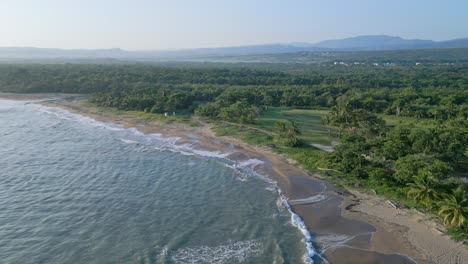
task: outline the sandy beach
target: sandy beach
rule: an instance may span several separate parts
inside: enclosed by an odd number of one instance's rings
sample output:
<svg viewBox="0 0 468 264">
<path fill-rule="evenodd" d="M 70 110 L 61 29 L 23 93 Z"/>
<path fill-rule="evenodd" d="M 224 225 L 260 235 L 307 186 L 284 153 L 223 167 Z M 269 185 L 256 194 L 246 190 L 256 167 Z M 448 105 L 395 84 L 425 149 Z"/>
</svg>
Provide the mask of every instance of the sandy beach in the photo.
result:
<svg viewBox="0 0 468 264">
<path fill-rule="evenodd" d="M 438 264 L 447 263 L 468 263 L 468 248 L 460 242 L 455 242 L 442 232 L 443 228 L 432 221 L 430 216 L 422 214 L 412 209 L 395 209 L 381 197 L 336 188 L 317 175 L 310 175 L 284 157 L 273 153 L 270 149 L 249 145 L 237 139 L 224 136 L 216 136 L 212 131 L 209 124 L 202 122 L 200 126 L 194 127 L 179 123 L 165 123 L 157 120 L 145 121 L 130 115 L 118 115 L 85 105 L 79 100 L 55 100 L 41 103 L 50 106 L 61 107 L 72 112 L 88 116 L 100 121 L 117 123 L 127 127 L 134 127 L 145 133 L 160 133 L 165 136 L 181 138 L 177 143 L 193 142 L 193 135 L 197 138 L 196 148 L 203 150 L 215 150 L 232 153 L 226 158 L 239 162 L 254 158 L 264 161 L 255 168 L 257 172 L 268 177 L 277 182 L 278 186 L 291 203 L 293 209 L 302 219 L 314 236 L 316 244 L 322 251 L 329 263 L 432 263 Z M 62 98 L 70 96 L 56 94 L 28 95 L 0 94 L 0 98 L 14 100 L 41 100 L 49 98 Z M 312 197 L 318 199 L 306 199 Z"/>
</svg>

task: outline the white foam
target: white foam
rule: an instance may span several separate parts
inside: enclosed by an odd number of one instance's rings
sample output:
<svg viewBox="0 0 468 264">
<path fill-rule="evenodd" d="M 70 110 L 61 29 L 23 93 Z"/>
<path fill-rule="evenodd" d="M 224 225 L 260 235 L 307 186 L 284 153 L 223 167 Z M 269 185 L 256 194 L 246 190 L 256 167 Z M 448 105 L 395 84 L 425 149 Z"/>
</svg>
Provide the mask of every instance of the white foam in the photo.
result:
<svg viewBox="0 0 468 264">
<path fill-rule="evenodd" d="M 255 171 L 255 167 L 264 163 L 264 162 L 258 159 L 253 158 L 245 161 L 239 162 L 234 161 L 233 165 L 228 164 L 224 165 L 246 176 L 251 176 L 261 180 L 269 185 L 268 187 L 272 187 L 266 189 L 269 190 L 276 191 L 277 187 L 277 182 L 266 176 L 259 173 Z"/>
<path fill-rule="evenodd" d="M 302 219 L 296 214 L 293 212 L 291 207 L 287 199 L 282 193 L 280 189 L 278 189 L 279 196 L 280 196 L 282 200 L 284 205 L 288 210 L 291 215 L 291 224 L 294 226 L 299 229 L 299 231 L 303 234 L 304 238 L 303 240 L 305 244 L 307 252 L 307 255 L 303 258 L 306 263 L 314 264 L 313 257 L 318 255 L 321 259 L 321 257 L 315 250 L 311 233 L 310 233 Z"/>
<path fill-rule="evenodd" d="M 52 107 L 35 104 L 30 104 L 36 111 L 56 116 L 57 118 L 62 119 L 79 122 L 90 125 L 100 128 L 115 131 L 122 131 L 126 129 L 121 126 L 116 124 L 110 123 L 106 123 L 98 121 L 92 118 L 77 114 L 72 113 L 64 109 L 56 107 Z M 131 130 L 133 129 L 128 129 Z"/>
<path fill-rule="evenodd" d="M 301 199 L 289 200 L 289 204 L 291 205 L 295 205 L 308 204 L 320 202 L 328 198 L 326 197 L 328 196 L 321 194 L 310 197 Z"/>
<path fill-rule="evenodd" d="M 323 253 L 324 252 L 331 248 L 335 248 L 344 245 L 348 242 L 356 237 L 357 236 L 351 236 L 335 234 L 326 234 L 328 235 L 323 235 L 317 236 L 317 240 L 321 245 Z M 370 233 L 368 233 L 363 233 L 359 235 L 368 234 Z"/>
<path fill-rule="evenodd" d="M 245 261 L 252 257 L 259 255 L 263 252 L 263 245 L 255 240 L 250 240 L 246 241 L 240 241 L 234 242 L 228 241 L 228 243 L 212 247 L 207 246 L 191 247 L 183 248 L 169 253 L 171 261 L 182 264 L 191 263 L 189 264 L 204 263 L 216 264 L 231 263 L 240 263 Z"/>
<path fill-rule="evenodd" d="M 173 151 L 185 155 L 197 155 L 205 157 L 222 159 L 228 162 L 227 157 L 232 153 L 228 152 L 200 150 L 193 148 L 193 144 L 188 143 L 179 145 L 175 144 L 181 138 L 175 137 L 165 137 L 160 134 L 145 134 L 135 128 L 130 128 L 126 129 L 119 125 L 101 122 L 92 118 L 72 113 L 64 109 L 34 104 L 30 104 L 38 111 L 53 115 L 59 118 L 80 122 L 96 127 L 113 131 L 124 131 L 128 132 L 134 136 L 143 137 L 143 139 L 151 143 L 152 147 L 156 149 Z M 172 256 L 172 260 L 177 263 L 197 263 L 211 259 L 211 263 L 223 263 L 228 260 L 234 259 L 240 262 L 247 256 L 260 252 L 259 243 L 252 241 L 243 241 L 211 248 L 204 246 L 196 248 L 188 248 L 179 250 Z M 304 237 L 304 242 L 308 253 L 304 260 L 308 263 L 313 263 L 312 257 L 317 256 L 321 257 L 315 250 L 312 243 L 312 237 L 301 218 L 293 212 L 286 198 L 277 187 L 276 182 L 269 178 L 256 172 L 254 168 L 264 162 L 257 159 L 249 159 L 232 165 L 222 162 L 228 167 L 233 169 L 246 176 L 249 175 L 259 178 L 273 187 L 271 190 L 278 190 L 279 195 L 285 206 L 291 215 L 291 223 L 300 230 Z M 126 143 L 137 142 L 129 139 L 120 139 Z M 245 181 L 248 178 L 240 178 Z"/>
<path fill-rule="evenodd" d="M 130 144 L 138 144 L 138 142 L 137 141 L 126 139 L 120 138 L 118 139 L 125 143 Z"/>
<path fill-rule="evenodd" d="M 252 158 L 254 159 L 249 159 L 245 161 L 239 162 L 238 165 L 239 166 L 246 168 L 250 168 L 253 169 L 258 165 L 263 164 L 264 162 L 258 159 Z"/>
<path fill-rule="evenodd" d="M 216 158 L 224 158 L 230 154 L 231 153 L 224 153 L 220 151 L 211 151 L 195 149 L 193 148 L 189 145 L 185 144 L 177 146 L 175 146 L 175 147 L 183 151 L 185 151 L 196 154 L 200 156 Z"/>
<path fill-rule="evenodd" d="M 207 157 L 224 158 L 231 153 L 225 153 L 218 151 L 214 151 L 198 150 L 193 148 L 192 145 L 188 144 L 177 145 L 176 142 L 181 139 L 178 137 L 165 137 L 162 135 L 157 133 L 149 134 L 145 134 L 136 128 L 124 128 L 120 125 L 112 123 L 107 123 L 95 120 L 95 119 L 78 114 L 72 113 L 62 108 L 45 106 L 36 104 L 31 104 L 36 111 L 56 116 L 58 118 L 82 123 L 103 129 L 114 131 L 124 131 L 131 134 L 133 136 L 141 137 L 147 141 L 153 143 L 155 149 L 174 151 L 186 155 L 197 155 Z M 126 143 L 135 143 L 136 141 L 126 138 L 121 138 L 119 139 Z"/>
<path fill-rule="evenodd" d="M 167 262 L 166 260 L 168 256 L 169 248 L 166 246 L 164 246 L 161 250 L 157 257 L 158 262 Z"/>
<path fill-rule="evenodd" d="M 231 154 L 231 152 L 213 151 L 203 150 L 194 148 L 194 143 L 188 143 L 177 145 L 176 143 L 181 139 L 178 137 L 166 137 L 159 133 L 145 134 L 136 128 L 124 128 L 120 125 L 112 123 L 105 123 L 83 115 L 72 113 L 64 109 L 57 107 L 53 107 L 36 104 L 30 104 L 36 111 L 56 116 L 58 118 L 82 123 L 103 129 L 114 131 L 124 131 L 134 136 L 142 137 L 146 141 L 153 144 L 153 148 L 161 150 L 167 150 L 177 152 L 184 155 L 197 155 L 205 157 L 224 159 Z M 250 168 L 252 169 L 263 162 L 257 159 L 252 159 L 242 162 L 236 165 L 243 169 Z M 138 141 L 127 138 L 118 138 L 124 142 L 133 144 Z M 235 165 L 234 169 L 237 169 Z"/>
<path fill-rule="evenodd" d="M 135 128 L 128 128 L 127 130 L 134 134 L 138 136 L 141 136 L 146 135 L 144 133 Z"/>
<path fill-rule="evenodd" d="M 16 108 L 20 106 L 24 106 L 26 103 L 23 101 L 5 100 L 0 100 L 0 110 L 7 110 Z"/>
</svg>

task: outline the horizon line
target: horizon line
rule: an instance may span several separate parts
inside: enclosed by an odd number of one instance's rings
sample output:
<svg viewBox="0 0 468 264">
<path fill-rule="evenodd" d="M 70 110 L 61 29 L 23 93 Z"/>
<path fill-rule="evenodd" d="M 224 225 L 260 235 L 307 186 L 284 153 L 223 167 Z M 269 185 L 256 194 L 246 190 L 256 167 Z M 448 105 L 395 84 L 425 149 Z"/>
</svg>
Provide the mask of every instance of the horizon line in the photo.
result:
<svg viewBox="0 0 468 264">
<path fill-rule="evenodd" d="M 117 50 L 131 52 L 162 52 L 173 51 L 196 50 L 211 49 L 232 48 L 236 48 L 252 46 L 284 45 L 285 46 L 294 46 L 294 44 L 316 45 L 324 41 L 330 41 L 348 39 L 362 37 L 378 37 L 376 36 L 395 37 L 400 38 L 404 40 L 420 40 L 436 42 L 440 42 L 451 41 L 456 40 L 467 39 L 468 37 L 460 37 L 442 40 L 425 39 L 411 38 L 406 38 L 396 35 L 375 34 L 377 35 L 359 35 L 348 37 L 325 39 L 319 41 L 313 42 L 298 41 L 282 42 L 272 42 L 251 44 L 229 45 L 214 46 L 204 47 L 182 48 L 178 48 L 148 49 L 129 49 L 117 47 L 101 48 L 64 48 L 54 47 L 32 46 L 28 45 L 22 46 L 0 46 L 0 48 L 9 48 L 40 49 L 63 50 L 71 51 L 76 50 L 90 51 L 109 50 Z"/>
</svg>

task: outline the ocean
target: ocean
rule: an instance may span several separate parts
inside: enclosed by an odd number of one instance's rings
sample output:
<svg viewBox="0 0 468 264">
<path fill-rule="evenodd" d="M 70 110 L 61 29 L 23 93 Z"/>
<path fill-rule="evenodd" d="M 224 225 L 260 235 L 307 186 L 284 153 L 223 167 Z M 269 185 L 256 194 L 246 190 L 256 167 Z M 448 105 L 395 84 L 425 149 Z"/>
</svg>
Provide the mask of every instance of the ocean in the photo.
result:
<svg viewBox="0 0 468 264">
<path fill-rule="evenodd" d="M 274 182 L 252 170 L 259 160 L 249 160 L 238 164 L 226 159 L 227 153 L 195 150 L 188 144 L 179 145 L 176 138 L 170 138 L 157 134 L 144 134 L 135 129 L 127 129 L 115 124 L 105 123 L 60 109 L 32 103 L 2 100 L 0 106 L 0 257 L 1 263 L 233 263 L 322 263 L 321 258 L 311 243 L 312 238 L 297 215 L 293 214 Z"/>
</svg>

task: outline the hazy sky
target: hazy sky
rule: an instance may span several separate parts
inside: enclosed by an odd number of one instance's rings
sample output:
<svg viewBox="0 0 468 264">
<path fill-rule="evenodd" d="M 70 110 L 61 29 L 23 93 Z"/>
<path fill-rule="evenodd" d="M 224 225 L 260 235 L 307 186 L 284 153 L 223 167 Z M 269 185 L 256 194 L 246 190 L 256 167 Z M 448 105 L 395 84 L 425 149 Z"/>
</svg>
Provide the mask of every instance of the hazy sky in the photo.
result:
<svg viewBox="0 0 468 264">
<path fill-rule="evenodd" d="M 23 46 L 69 48 L 112 48 L 116 47 L 133 50 L 148 49 L 168 49 L 231 46 L 250 44 L 301 42 L 315 42 L 320 40 L 374 34 L 398 35 L 407 38 L 418 38 L 440 40 L 468 37 L 468 0 L 229 0 L 51 0 L 0 0 L 0 46 Z"/>
</svg>

